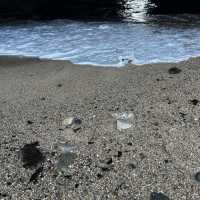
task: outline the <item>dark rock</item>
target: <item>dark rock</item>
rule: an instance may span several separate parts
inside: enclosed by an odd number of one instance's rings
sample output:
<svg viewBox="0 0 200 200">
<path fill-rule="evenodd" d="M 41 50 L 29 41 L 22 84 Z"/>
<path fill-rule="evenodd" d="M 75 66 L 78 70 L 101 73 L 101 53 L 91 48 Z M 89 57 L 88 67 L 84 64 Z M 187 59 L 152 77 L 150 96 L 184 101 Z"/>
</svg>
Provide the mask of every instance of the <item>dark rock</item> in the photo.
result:
<svg viewBox="0 0 200 200">
<path fill-rule="evenodd" d="M 164 161 L 165 164 L 168 164 L 169 162 L 168 158 L 167 160 L 166 158 Z"/>
<path fill-rule="evenodd" d="M 29 124 L 30 125 L 34 123 L 33 121 L 29 120 L 28 119 L 27 124 Z"/>
<path fill-rule="evenodd" d="M 0 197 L 6 198 L 7 196 L 8 198 L 8 194 L 4 193 L 0 193 Z"/>
<path fill-rule="evenodd" d="M 193 105 L 196 105 L 200 102 L 198 101 L 200 100 L 194 99 L 190 101 Z"/>
<path fill-rule="evenodd" d="M 73 121 L 73 123 L 77 125 L 81 125 L 82 124 L 82 120 L 78 118 L 74 118 Z"/>
<path fill-rule="evenodd" d="M 90 145 L 96 143 L 93 141 L 88 141 L 89 146 Z"/>
<path fill-rule="evenodd" d="M 177 74 L 181 72 L 182 70 L 176 67 L 173 67 L 168 70 L 169 74 Z"/>
<path fill-rule="evenodd" d="M 103 175 L 99 173 L 97 175 L 98 180 L 99 179 L 103 178 Z"/>
<path fill-rule="evenodd" d="M 39 175 L 41 175 L 43 171 L 43 166 L 42 166 L 37 169 L 35 171 L 32 175 L 29 181 L 29 182 L 33 182 L 34 184 L 37 183 Z"/>
<path fill-rule="evenodd" d="M 197 172 L 195 175 L 195 180 L 198 182 L 200 182 L 200 172 Z"/>
<path fill-rule="evenodd" d="M 38 142 L 35 142 L 30 144 L 25 144 L 23 148 L 21 148 L 21 151 L 20 151 L 23 164 L 23 167 L 27 168 L 31 168 L 39 166 L 37 165 L 41 163 L 44 161 L 45 157 L 41 151 L 36 147 L 40 145 L 39 144 Z"/>
<path fill-rule="evenodd" d="M 79 183 L 76 183 L 75 186 L 75 188 L 78 188 L 79 187 Z"/>
<path fill-rule="evenodd" d="M 118 158 L 122 157 L 122 152 L 120 151 L 118 151 L 117 156 Z"/>
<path fill-rule="evenodd" d="M 150 200 L 170 200 L 169 197 L 168 197 L 165 195 L 161 193 L 153 192 L 152 191 L 150 198 Z"/>
<path fill-rule="evenodd" d="M 109 165 L 112 164 L 112 158 L 107 158 L 109 159 L 106 159 L 105 163 Z"/>
<path fill-rule="evenodd" d="M 57 87 L 62 87 L 62 84 L 58 84 Z"/>
<path fill-rule="evenodd" d="M 11 186 L 12 184 L 12 182 L 7 182 L 7 186 Z"/>
<path fill-rule="evenodd" d="M 82 120 L 78 118 L 75 117 L 73 120 L 72 124 L 72 128 L 74 132 L 76 132 L 80 130 L 81 128 Z"/>
</svg>

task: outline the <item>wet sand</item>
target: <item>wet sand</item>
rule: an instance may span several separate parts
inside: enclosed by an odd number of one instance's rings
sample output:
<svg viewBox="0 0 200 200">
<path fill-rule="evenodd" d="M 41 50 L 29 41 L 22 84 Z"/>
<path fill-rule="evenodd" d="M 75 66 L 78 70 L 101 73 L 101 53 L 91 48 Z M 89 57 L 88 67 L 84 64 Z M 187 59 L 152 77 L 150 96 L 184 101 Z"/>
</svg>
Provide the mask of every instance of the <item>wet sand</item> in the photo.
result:
<svg viewBox="0 0 200 200">
<path fill-rule="evenodd" d="M 139 66 L 130 65 L 123 68 L 107 68 L 91 66 L 78 66 L 66 61 L 52 61 L 29 58 L 6 57 L 2 56 L 0 60 L 0 147 L 1 151 L 0 158 L 0 199 L 27 200 L 54 199 L 115 200 L 158 200 L 196 200 L 200 198 L 200 178 L 197 173 L 200 169 L 200 73 L 200 58 L 195 58 L 183 62 L 171 64 L 158 64 Z M 133 113 L 134 120 L 131 128 L 120 131 L 116 129 L 116 120 L 110 115 L 123 112 Z M 75 147 L 73 151 L 76 156 L 71 156 L 69 160 L 70 164 L 60 169 L 57 162 L 63 158 L 61 148 L 64 142 Z M 80 119 L 79 128 L 73 130 L 62 125 L 63 120 L 71 116 Z"/>
</svg>

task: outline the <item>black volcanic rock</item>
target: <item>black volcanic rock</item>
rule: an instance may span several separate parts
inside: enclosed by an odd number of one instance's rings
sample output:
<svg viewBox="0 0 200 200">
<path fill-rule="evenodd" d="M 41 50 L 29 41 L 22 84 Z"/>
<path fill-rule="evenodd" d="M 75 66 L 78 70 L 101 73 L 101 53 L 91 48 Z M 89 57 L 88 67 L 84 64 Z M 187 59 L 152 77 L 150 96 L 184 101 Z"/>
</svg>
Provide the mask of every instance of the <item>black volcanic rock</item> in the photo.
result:
<svg viewBox="0 0 200 200">
<path fill-rule="evenodd" d="M 120 0 L 62 0 L 7 0 L 0 0 L 0 18 L 29 19 L 45 19 L 68 18 L 85 19 L 92 18 L 115 18 L 118 14 L 118 10 L 121 5 Z"/>
</svg>

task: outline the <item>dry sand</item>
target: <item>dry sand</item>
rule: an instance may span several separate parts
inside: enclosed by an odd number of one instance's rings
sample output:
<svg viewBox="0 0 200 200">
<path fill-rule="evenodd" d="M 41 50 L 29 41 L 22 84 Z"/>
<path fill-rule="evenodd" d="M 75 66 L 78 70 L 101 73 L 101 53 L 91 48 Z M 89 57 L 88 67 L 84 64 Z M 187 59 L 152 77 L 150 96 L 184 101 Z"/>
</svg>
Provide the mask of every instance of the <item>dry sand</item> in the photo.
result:
<svg viewBox="0 0 200 200">
<path fill-rule="evenodd" d="M 183 62 L 174 64 L 159 64 L 139 66 L 132 65 L 122 68 L 108 68 L 89 66 L 78 66 L 66 61 L 52 61 L 30 58 L 2 57 L 0 59 L 0 145 L 0 199 L 27 200 L 46 199 L 59 200 L 63 199 L 70 200 L 116 200 L 200 200 L 200 183 L 195 179 L 195 175 L 200 169 L 200 102 L 200 57 Z M 57 147 L 64 142 L 75 146 L 74 152 L 77 156 L 64 171 L 59 170 L 57 162 L 61 157 L 61 150 Z M 111 113 L 130 112 L 134 114 L 133 126 L 129 129 L 121 131 L 117 130 L 115 125 L 116 121 L 112 118 Z M 80 129 L 73 131 L 72 129 L 63 127 L 62 122 L 68 116 L 73 116 L 83 120 Z M 38 162 L 37 166 L 33 163 L 26 163 L 27 155 L 23 158 L 22 153 L 27 150 L 31 150 L 33 162 Z M 169 71 L 173 66 L 181 70 L 171 70 L 171 75 Z M 36 144 L 26 145 L 39 142 L 39 146 L 35 148 Z"/>
</svg>

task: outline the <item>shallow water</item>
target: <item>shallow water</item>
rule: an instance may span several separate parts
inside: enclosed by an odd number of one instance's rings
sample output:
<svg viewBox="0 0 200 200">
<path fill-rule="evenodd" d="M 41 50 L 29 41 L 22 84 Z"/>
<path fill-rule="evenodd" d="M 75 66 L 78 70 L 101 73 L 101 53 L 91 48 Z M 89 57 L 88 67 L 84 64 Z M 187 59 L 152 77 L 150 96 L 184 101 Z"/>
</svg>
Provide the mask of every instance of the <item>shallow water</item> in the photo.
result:
<svg viewBox="0 0 200 200">
<path fill-rule="evenodd" d="M 134 5 L 127 1 L 127 8 L 126 12 L 121 12 L 124 17 L 122 21 L 92 22 L 85 22 L 64 20 L 60 20 L 41 22 L 35 22 L 31 21 L 24 23 L 14 23 L 0 26 L 0 54 L 9 55 L 15 55 L 34 56 L 42 58 L 59 59 L 70 60 L 75 63 L 82 64 L 93 64 L 107 66 L 122 66 L 131 60 L 134 64 L 142 64 L 160 62 L 175 62 L 187 59 L 191 57 L 200 55 L 200 25 L 199 21 L 200 17 L 196 15 L 158 16 L 151 16 L 147 15 L 145 7 L 145 1 L 137 0 Z"/>
</svg>

